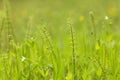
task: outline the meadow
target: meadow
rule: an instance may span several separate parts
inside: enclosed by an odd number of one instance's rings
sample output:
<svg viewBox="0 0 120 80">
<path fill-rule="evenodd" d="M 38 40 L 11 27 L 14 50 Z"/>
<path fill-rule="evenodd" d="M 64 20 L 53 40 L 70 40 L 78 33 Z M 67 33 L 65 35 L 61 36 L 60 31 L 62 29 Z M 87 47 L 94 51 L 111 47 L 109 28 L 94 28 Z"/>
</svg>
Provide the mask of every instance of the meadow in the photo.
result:
<svg viewBox="0 0 120 80">
<path fill-rule="evenodd" d="M 0 0 L 0 80 L 120 80 L 120 26 L 120 17 L 119 13 L 120 11 L 119 0 L 79 0 L 18 0 Z"/>
</svg>

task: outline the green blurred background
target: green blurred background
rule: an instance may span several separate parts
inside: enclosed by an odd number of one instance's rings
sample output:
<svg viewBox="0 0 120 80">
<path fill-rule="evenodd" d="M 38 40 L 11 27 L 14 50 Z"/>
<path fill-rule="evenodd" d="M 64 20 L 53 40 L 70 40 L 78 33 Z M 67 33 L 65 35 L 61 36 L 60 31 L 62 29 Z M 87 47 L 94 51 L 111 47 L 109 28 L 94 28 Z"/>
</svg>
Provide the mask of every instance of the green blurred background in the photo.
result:
<svg viewBox="0 0 120 80">
<path fill-rule="evenodd" d="M 89 12 L 90 10 L 91 12 L 91 10 L 95 12 L 97 16 L 106 15 L 118 16 L 119 10 L 119 6 L 120 8 L 119 3 L 120 1 L 118 0 L 10 0 L 11 6 L 12 14 L 14 18 L 17 18 L 16 22 L 17 22 L 22 18 L 28 17 L 29 16 L 33 16 L 35 19 L 40 21 L 41 20 L 46 22 L 46 21 L 54 23 L 53 22 L 53 21 L 60 22 L 62 21 L 63 22 L 65 17 L 71 16 L 71 17 L 75 18 L 79 18 L 80 15 L 87 16 Z M 2 0 L 0 2 L 0 10 L 2 10 Z M 110 13 L 110 10 L 113 11 L 113 14 Z"/>
<path fill-rule="evenodd" d="M 24 31 L 28 29 L 26 27 L 28 19 L 32 19 L 32 29 L 34 30 L 35 27 L 40 24 L 47 24 L 49 31 L 50 29 L 51 35 L 54 30 L 52 31 L 53 27 L 56 31 L 56 32 L 60 32 L 63 31 L 63 30 L 66 25 L 67 18 L 69 17 L 73 20 L 73 24 L 74 22 L 76 28 L 79 27 L 80 27 L 79 32 L 84 26 L 88 26 L 90 25 L 89 20 L 90 22 L 89 16 L 89 12 L 92 11 L 95 13 L 95 17 L 97 21 L 98 19 L 98 23 L 100 26 L 100 21 L 104 19 L 105 16 L 110 16 L 108 17 L 112 18 L 114 24 L 116 28 L 116 30 L 118 30 L 119 22 L 119 14 L 120 10 L 119 0 L 10 0 L 11 10 L 11 14 L 13 19 L 14 27 L 16 34 L 24 36 L 26 31 Z M 2 0 L 0 0 L 0 13 L 2 13 L 3 9 L 3 7 Z M 54 32 L 53 34 L 52 36 L 57 35 Z M 88 24 L 83 24 L 83 23 L 87 23 Z M 20 40 L 19 38 L 18 40 Z"/>
</svg>

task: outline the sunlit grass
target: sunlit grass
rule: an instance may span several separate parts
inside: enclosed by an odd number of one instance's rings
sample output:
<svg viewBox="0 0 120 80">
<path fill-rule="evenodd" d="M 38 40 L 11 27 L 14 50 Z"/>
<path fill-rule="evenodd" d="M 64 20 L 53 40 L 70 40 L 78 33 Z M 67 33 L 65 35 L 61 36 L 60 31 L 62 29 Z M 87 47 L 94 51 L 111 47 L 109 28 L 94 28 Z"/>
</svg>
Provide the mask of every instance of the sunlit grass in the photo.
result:
<svg viewBox="0 0 120 80">
<path fill-rule="evenodd" d="M 38 15 L 39 13 L 35 14 L 28 12 L 27 8 L 22 11 L 21 14 L 22 15 L 21 22 L 19 22 L 19 24 L 14 22 L 14 20 L 19 20 L 19 17 L 14 18 L 16 17 L 12 14 L 12 9 L 10 9 L 10 4 L 8 0 L 4 0 L 4 8 L 0 13 L 0 80 L 120 80 L 120 40 L 119 33 L 117 29 L 120 29 L 120 28 L 116 27 L 119 25 L 115 22 L 114 18 L 116 19 L 117 12 L 118 12 L 116 7 L 112 7 L 107 10 L 108 14 L 103 15 L 101 10 L 100 17 L 99 14 L 98 16 L 96 11 L 86 11 L 86 14 L 81 15 L 81 14 L 76 13 L 75 8 L 71 9 L 67 8 L 69 9 L 67 15 L 64 14 L 64 10 L 63 12 L 58 10 L 57 11 L 55 7 L 56 12 L 53 12 L 49 10 L 49 5 L 41 11 L 41 14 L 45 13 L 46 16 Z M 72 6 L 70 2 L 67 6 L 72 7 Z M 86 7 L 83 11 L 87 10 L 87 8 Z M 38 18 L 40 18 L 40 21 L 38 21 Z M 20 12 L 17 10 L 18 11 L 16 15 Z M 62 4 L 62 1 L 59 5 L 60 5 Z M 117 21 L 118 21 L 119 24 L 119 18 Z M 59 9 L 58 5 L 57 9 Z M 48 4 L 47 1 L 46 4 Z M 21 32 L 21 34 L 18 33 Z M 51 4 L 53 7 L 52 3 Z"/>
</svg>

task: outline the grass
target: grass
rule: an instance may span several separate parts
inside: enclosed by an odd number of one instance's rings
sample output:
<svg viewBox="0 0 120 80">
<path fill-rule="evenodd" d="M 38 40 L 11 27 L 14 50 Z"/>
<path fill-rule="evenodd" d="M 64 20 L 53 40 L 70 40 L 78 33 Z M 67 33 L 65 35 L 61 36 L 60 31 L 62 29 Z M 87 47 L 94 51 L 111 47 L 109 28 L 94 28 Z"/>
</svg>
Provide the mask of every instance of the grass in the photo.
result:
<svg viewBox="0 0 120 80">
<path fill-rule="evenodd" d="M 76 68 L 75 64 L 76 66 L 75 53 L 75 38 L 74 31 L 72 26 L 73 26 L 72 22 L 69 18 L 68 23 L 70 33 L 71 41 L 71 45 L 72 49 L 71 47 L 72 51 L 72 59 L 73 71 L 73 76 L 74 78 L 72 79 L 76 80 Z"/>
<path fill-rule="evenodd" d="M 81 14 L 80 19 L 75 17 L 79 17 L 77 12 L 76 14 L 74 10 L 80 9 L 76 6 L 79 5 L 73 1 L 65 1 L 65 2 L 62 7 L 66 7 L 63 11 L 56 10 L 52 3 L 53 2 L 49 3 L 55 10 L 56 11 L 50 14 L 49 11 L 49 5 L 43 8 L 43 11 L 41 8 L 41 14 L 39 15 L 35 13 L 31 17 L 27 12 L 23 12 L 25 18 L 21 18 L 21 22 L 17 23 L 16 21 L 19 20 L 19 17 L 15 17 L 12 13 L 12 9 L 10 9 L 10 4 L 8 0 L 4 0 L 4 2 L 3 6 L 4 6 L 3 10 L 0 15 L 0 71 L 0 80 L 120 80 L 120 49 L 119 51 L 120 44 L 119 31 L 119 27 L 117 27 L 119 23 L 119 17 L 116 12 L 115 8 L 110 9 L 111 11 L 109 15 L 105 17 L 102 13 L 102 9 L 100 11 L 102 15 L 98 16 L 97 11 L 95 12 L 91 11 L 93 12 L 86 11 L 87 9 L 88 8 L 82 9 L 84 13 L 85 10 L 88 14 L 82 15 Z M 63 4 L 62 3 L 61 1 L 56 2 L 57 6 L 57 9 L 59 9 L 59 5 Z M 68 12 L 65 10 L 72 11 L 66 16 L 64 15 L 64 11 Z M 32 17 L 36 16 L 41 18 L 40 23 L 38 19 L 39 18 L 33 19 L 36 17 Z M 74 9 L 69 10 L 68 6 L 73 8 Z M 43 19 L 39 16 L 44 12 L 44 14 L 42 15 Z M 41 3 L 48 4 L 47 2 L 44 2 L 40 1 Z M 72 2 L 75 6 L 73 7 L 71 6 Z M 31 5 L 30 5 L 30 7 L 35 7 Z M 44 15 L 45 13 L 46 15 L 45 17 Z M 43 6 L 45 5 L 40 4 Z M 66 2 L 67 4 L 65 5 Z M 62 16 L 59 15 L 61 14 Z"/>
</svg>

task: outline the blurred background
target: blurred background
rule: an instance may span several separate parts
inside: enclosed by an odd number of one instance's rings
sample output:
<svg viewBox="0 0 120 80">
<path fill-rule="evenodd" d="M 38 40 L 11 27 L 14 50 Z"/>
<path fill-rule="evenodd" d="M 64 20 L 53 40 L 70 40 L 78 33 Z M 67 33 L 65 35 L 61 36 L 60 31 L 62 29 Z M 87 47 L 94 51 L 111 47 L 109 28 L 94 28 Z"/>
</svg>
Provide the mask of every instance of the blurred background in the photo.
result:
<svg viewBox="0 0 120 80">
<path fill-rule="evenodd" d="M 13 21 L 15 30 L 19 30 L 14 32 L 16 32 L 20 34 L 20 35 L 24 35 L 26 28 L 26 22 L 30 19 L 32 19 L 32 24 L 33 28 L 37 26 L 39 24 L 47 24 L 52 33 L 52 28 L 56 29 L 56 32 L 58 29 L 58 32 L 63 30 L 63 27 L 66 26 L 66 21 L 68 17 L 72 18 L 73 22 L 74 22 L 76 27 L 83 26 L 83 27 L 88 25 L 82 25 L 82 23 L 88 23 L 89 19 L 89 12 L 92 11 L 96 14 L 95 15 L 96 20 L 103 20 L 105 16 L 109 16 L 113 21 L 115 25 L 115 26 L 119 26 L 119 18 L 120 6 L 119 4 L 120 0 L 9 0 L 10 2 L 11 9 L 11 14 Z M 0 0 L 0 13 L 2 13 L 3 9 L 3 0 Z"/>
<path fill-rule="evenodd" d="M 74 18 L 79 18 L 79 16 L 84 15 L 82 16 L 87 16 L 89 12 L 90 11 L 94 11 L 97 16 L 106 15 L 114 16 L 118 16 L 119 10 L 119 6 L 120 8 L 119 3 L 120 1 L 118 0 L 9 0 L 11 4 L 11 8 L 13 17 L 18 19 L 15 21 L 17 22 L 23 18 L 30 16 L 34 17 L 37 20 L 42 21 L 40 20 L 44 21 L 53 22 L 52 20 L 59 22 L 64 21 L 64 19 L 67 15 L 67 17 L 70 16 Z M 0 0 L 0 10 L 4 9 L 3 8 L 2 0 Z M 57 21 L 58 20 L 60 21 Z"/>
</svg>

